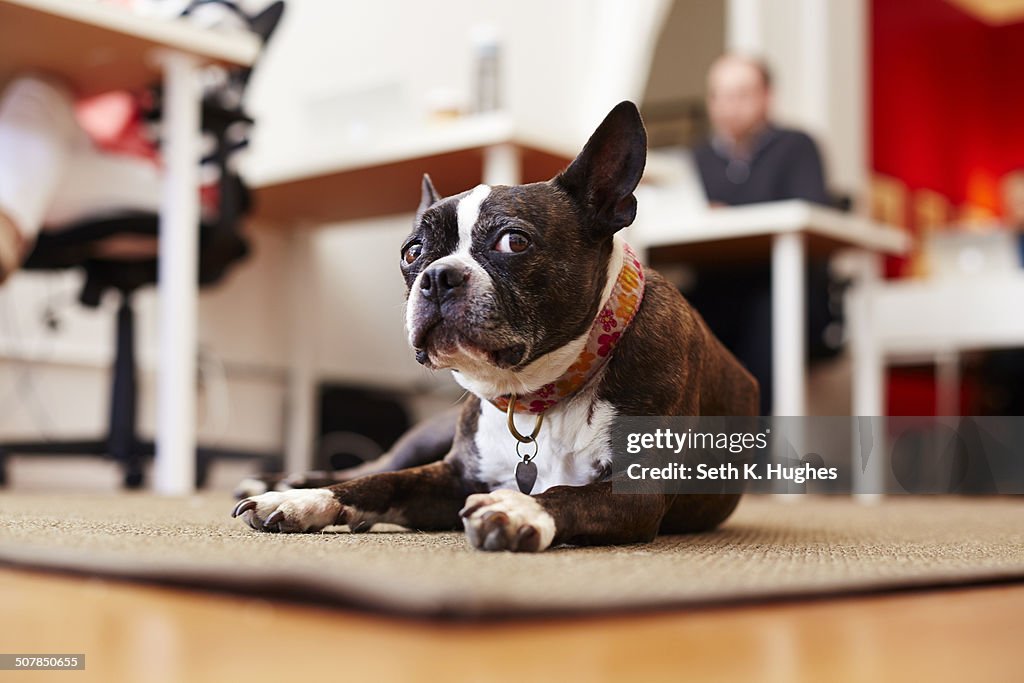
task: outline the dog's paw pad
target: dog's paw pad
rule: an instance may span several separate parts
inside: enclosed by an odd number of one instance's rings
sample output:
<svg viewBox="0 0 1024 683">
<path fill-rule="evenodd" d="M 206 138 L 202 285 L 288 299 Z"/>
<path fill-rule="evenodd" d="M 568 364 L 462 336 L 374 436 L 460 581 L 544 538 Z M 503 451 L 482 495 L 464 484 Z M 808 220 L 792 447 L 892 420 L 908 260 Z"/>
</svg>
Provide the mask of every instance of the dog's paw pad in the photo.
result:
<svg viewBox="0 0 1024 683">
<path fill-rule="evenodd" d="M 540 552 L 550 546 L 555 534 L 555 523 L 551 515 L 531 496 L 513 490 L 498 490 L 490 493 L 470 495 L 461 514 L 469 543 L 475 548 L 492 551 L 501 550 L 524 552 Z"/>
<path fill-rule="evenodd" d="M 247 498 L 238 503 L 232 513 L 232 517 L 239 517 L 253 529 L 260 531 L 293 533 L 318 531 L 328 526 L 341 523 L 343 508 L 332 492 L 324 489 L 299 489 L 283 492 L 272 491 Z"/>
</svg>

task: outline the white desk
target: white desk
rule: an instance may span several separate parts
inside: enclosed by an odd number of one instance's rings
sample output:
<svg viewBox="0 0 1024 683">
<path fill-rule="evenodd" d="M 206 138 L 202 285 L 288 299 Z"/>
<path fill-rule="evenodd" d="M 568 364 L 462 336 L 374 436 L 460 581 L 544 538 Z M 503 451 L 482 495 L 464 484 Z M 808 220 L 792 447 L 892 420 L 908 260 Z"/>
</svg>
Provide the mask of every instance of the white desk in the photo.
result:
<svg viewBox="0 0 1024 683">
<path fill-rule="evenodd" d="M 445 195 L 457 194 L 480 183 L 501 184 L 550 179 L 571 161 L 574 152 L 519 133 L 508 116 L 496 113 L 468 117 L 453 121 L 428 124 L 362 144 L 301 150 L 290 155 L 294 161 L 275 162 L 268 166 L 247 166 L 244 171 L 255 194 L 255 218 L 289 228 L 414 212 L 419 200 L 422 175 L 429 172 L 439 192 Z"/>
<path fill-rule="evenodd" d="M 853 379 L 865 398 L 863 415 L 880 415 L 884 413 L 883 392 L 867 388 L 884 387 L 884 366 L 891 361 L 928 359 L 936 362 L 939 370 L 938 415 L 956 415 L 959 411 L 957 400 L 959 380 L 958 357 L 962 352 L 979 349 L 1024 347 L 1024 317 L 1018 313 L 1024 301 L 1024 273 L 947 279 L 894 281 L 881 283 L 870 292 L 855 291 L 854 295 L 865 299 L 863 305 L 871 309 L 870 344 L 855 349 Z"/>
<path fill-rule="evenodd" d="M 667 221 L 639 222 L 629 235 L 635 246 L 659 252 L 668 257 L 689 261 L 763 260 L 770 253 L 772 280 L 773 407 L 776 415 L 798 416 L 806 414 L 806 260 L 809 251 L 827 254 L 842 248 L 852 248 L 863 252 L 862 277 L 867 284 L 877 278 L 877 254 L 904 254 L 910 246 L 910 237 L 900 229 L 875 223 L 866 219 L 802 201 L 784 201 L 738 207 L 720 208 Z"/>
<path fill-rule="evenodd" d="M 292 309 L 290 351 L 290 369 L 285 466 L 287 471 L 310 470 L 316 408 L 314 404 L 317 370 L 314 364 L 316 349 L 311 347 L 313 335 L 308 333 L 318 322 L 308 317 L 310 296 L 315 296 L 315 287 L 309 280 L 310 232 L 320 225 L 378 216 L 414 213 L 419 201 L 422 175 L 429 172 L 438 191 L 445 195 L 456 194 L 480 184 L 512 184 L 550 179 L 570 162 L 574 153 L 557 144 L 522 135 L 506 115 L 496 113 L 429 125 L 370 145 L 295 154 L 302 161 L 290 166 L 248 167 L 245 172 L 254 190 L 255 219 L 290 231 L 292 248 L 291 287 Z"/>
<path fill-rule="evenodd" d="M 247 34 L 215 34 L 178 21 L 164 21 L 136 16 L 120 8 L 79 0 L 0 0 L 0 84 L 19 72 L 38 71 L 59 77 L 84 96 L 116 89 L 137 89 L 164 76 L 165 178 L 161 205 L 159 249 L 160 359 L 158 382 L 157 450 L 154 486 L 161 493 L 180 494 L 193 490 L 195 459 L 195 381 L 198 233 L 199 218 L 198 181 L 200 105 L 199 68 L 214 62 L 248 67 L 260 51 L 257 37 Z"/>
<path fill-rule="evenodd" d="M 875 416 L 884 414 L 885 365 L 890 362 L 903 360 L 935 362 L 937 369 L 937 415 L 955 415 L 959 413 L 959 354 L 967 350 L 1024 346 L 1024 317 L 1016 313 L 1024 300 L 1024 274 L 969 278 L 891 281 L 854 289 L 850 294 L 851 309 L 857 313 L 858 334 L 852 347 L 854 406 L 856 415 Z M 875 459 L 863 471 L 857 468 L 855 484 L 859 492 L 884 491 L 885 476 L 882 459 Z M 884 434 L 875 434 L 876 448 L 883 449 Z"/>
</svg>

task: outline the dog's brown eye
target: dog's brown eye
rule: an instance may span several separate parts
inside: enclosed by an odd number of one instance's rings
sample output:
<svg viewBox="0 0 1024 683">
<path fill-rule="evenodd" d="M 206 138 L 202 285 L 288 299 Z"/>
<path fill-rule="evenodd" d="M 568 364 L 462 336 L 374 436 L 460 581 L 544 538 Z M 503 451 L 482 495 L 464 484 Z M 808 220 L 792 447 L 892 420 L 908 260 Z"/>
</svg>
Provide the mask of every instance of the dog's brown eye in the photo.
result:
<svg viewBox="0 0 1024 683">
<path fill-rule="evenodd" d="M 406 247 L 402 257 L 406 264 L 412 264 L 418 259 L 422 251 L 422 244 L 415 242 Z"/>
<path fill-rule="evenodd" d="M 519 253 L 524 251 L 530 246 L 530 240 L 528 236 L 523 233 L 515 231 L 510 231 L 503 234 L 495 245 L 494 249 L 499 252 L 508 253 Z"/>
</svg>

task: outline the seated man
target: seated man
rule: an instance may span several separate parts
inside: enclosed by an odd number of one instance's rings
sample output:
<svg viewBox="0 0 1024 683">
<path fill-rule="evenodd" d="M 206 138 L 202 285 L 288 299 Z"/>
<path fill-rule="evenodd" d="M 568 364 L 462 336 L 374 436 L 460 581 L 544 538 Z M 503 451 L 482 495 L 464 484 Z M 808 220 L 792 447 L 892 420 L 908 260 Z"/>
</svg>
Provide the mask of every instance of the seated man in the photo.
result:
<svg viewBox="0 0 1024 683">
<path fill-rule="evenodd" d="M 758 59 L 727 53 L 714 62 L 709 72 L 707 105 L 713 131 L 710 139 L 695 149 L 695 158 L 708 199 L 714 205 L 737 205 L 791 199 L 800 199 L 825 204 L 829 203 L 820 155 L 814 141 L 804 133 L 779 127 L 771 123 L 772 81 L 768 67 Z M 758 380 L 761 386 L 761 414 L 771 414 L 772 385 L 771 310 L 771 281 L 768 267 L 738 267 L 699 270 L 695 287 L 686 294 L 714 332 Z M 824 264 L 819 264 L 809 280 L 812 297 L 825 298 Z M 811 331 L 820 337 L 823 325 L 812 320 Z M 822 307 L 811 304 L 809 311 L 820 311 Z"/>
<path fill-rule="evenodd" d="M 124 212 L 157 212 L 160 199 L 160 174 L 156 150 L 140 121 L 141 109 L 134 97 L 125 92 L 108 97 L 106 110 L 99 117 L 107 128 L 113 120 L 117 131 L 107 131 L 108 142 L 120 142 L 115 145 L 100 145 L 81 123 L 82 103 L 77 103 L 68 89 L 55 80 L 39 75 L 24 75 L 7 84 L 0 82 L 0 283 L 19 268 L 40 230 L 58 230 L 76 222 Z M 240 4 L 223 0 L 194 0 L 190 2 L 170 2 L 158 12 L 162 16 L 186 15 L 191 21 L 212 29 L 250 29 L 267 39 L 281 12 L 266 0 L 246 0 Z M 152 256 L 155 246 L 152 240 L 119 235 L 95 246 L 95 255 L 112 257 Z"/>
</svg>

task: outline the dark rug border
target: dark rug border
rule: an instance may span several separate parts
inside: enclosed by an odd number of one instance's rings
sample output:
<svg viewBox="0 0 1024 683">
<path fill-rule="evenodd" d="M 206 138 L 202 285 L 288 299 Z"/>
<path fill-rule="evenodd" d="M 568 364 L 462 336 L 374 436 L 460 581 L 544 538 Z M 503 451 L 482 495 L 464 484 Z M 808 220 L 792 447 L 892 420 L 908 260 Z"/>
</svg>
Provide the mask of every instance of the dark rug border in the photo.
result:
<svg viewBox="0 0 1024 683">
<path fill-rule="evenodd" d="M 0 550 L 0 567 L 64 576 L 106 579 L 122 583 L 182 589 L 208 594 L 263 599 L 326 609 L 347 609 L 375 615 L 419 621 L 472 622 L 502 622 L 563 619 L 600 616 L 651 615 L 683 611 L 695 612 L 729 608 L 800 604 L 878 596 L 910 595 L 930 592 L 1024 584 L 1024 570 L 994 571 L 987 575 L 939 576 L 899 579 L 852 585 L 847 588 L 827 588 L 806 590 L 784 590 L 774 593 L 723 595 L 652 602 L 638 601 L 634 604 L 524 608 L 482 604 L 427 607 L 412 604 L 409 600 L 382 600 L 364 593 L 358 585 L 318 587 L 307 579 L 254 573 L 244 579 L 226 576 L 221 572 L 203 572 L 197 569 L 166 571 L 155 570 L 129 571 L 109 566 L 101 567 L 6 556 Z"/>
</svg>

